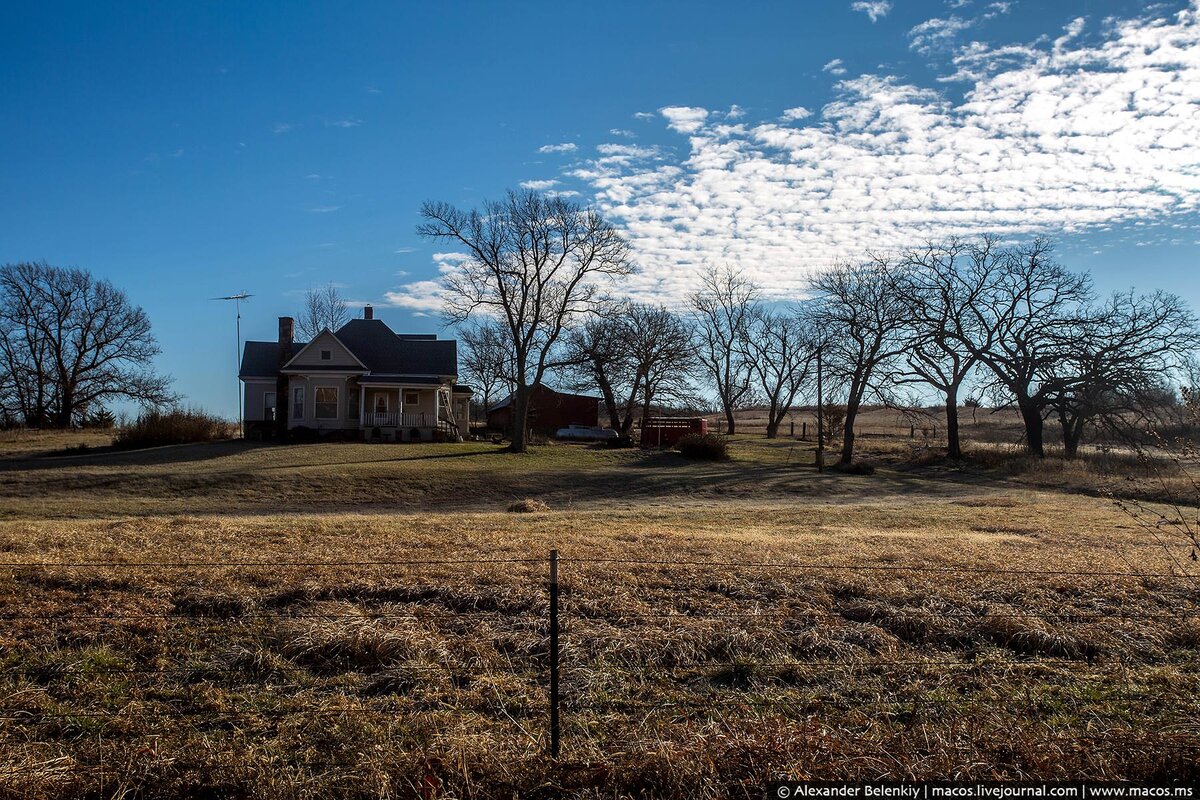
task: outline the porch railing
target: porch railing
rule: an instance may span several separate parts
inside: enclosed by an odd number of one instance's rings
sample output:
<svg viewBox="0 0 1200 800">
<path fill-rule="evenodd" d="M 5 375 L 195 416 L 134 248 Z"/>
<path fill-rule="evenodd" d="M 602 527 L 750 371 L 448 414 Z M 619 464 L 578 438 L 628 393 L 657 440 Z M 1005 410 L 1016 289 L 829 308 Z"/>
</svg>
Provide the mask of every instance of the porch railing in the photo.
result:
<svg viewBox="0 0 1200 800">
<path fill-rule="evenodd" d="M 445 423 L 439 423 L 433 413 L 419 412 L 367 412 L 362 416 L 361 423 L 362 427 L 422 428 L 445 427 Z"/>
</svg>

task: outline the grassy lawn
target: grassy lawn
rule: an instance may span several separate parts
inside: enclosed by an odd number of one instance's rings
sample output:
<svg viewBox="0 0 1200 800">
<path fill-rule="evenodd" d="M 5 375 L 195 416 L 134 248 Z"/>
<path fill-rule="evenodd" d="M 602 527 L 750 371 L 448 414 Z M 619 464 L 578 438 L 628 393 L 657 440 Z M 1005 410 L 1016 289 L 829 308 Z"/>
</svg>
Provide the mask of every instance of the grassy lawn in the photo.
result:
<svg viewBox="0 0 1200 800">
<path fill-rule="evenodd" d="M 1200 659 L 1197 582 L 1171 576 L 1172 563 L 1110 501 L 1084 493 L 1032 488 L 1041 478 L 1018 472 L 886 466 L 873 476 L 816 475 L 802 446 L 741 439 L 729 463 L 691 464 L 672 454 L 557 446 L 514 457 L 491 445 L 215 445 L 6 461 L 0 468 L 0 683 L 0 792 L 28 796 L 109 796 L 131 786 L 150 796 L 399 796 L 464 797 L 750 797 L 770 777 L 1197 777 Z M 546 757 L 546 554 L 554 547 L 562 553 L 564 752 L 557 764 Z M 522 496 L 544 500 L 549 513 L 508 515 L 503 508 Z M 908 444 L 871 444 L 884 464 Z M 1110 468 L 1075 473 L 1079 485 Z"/>
</svg>

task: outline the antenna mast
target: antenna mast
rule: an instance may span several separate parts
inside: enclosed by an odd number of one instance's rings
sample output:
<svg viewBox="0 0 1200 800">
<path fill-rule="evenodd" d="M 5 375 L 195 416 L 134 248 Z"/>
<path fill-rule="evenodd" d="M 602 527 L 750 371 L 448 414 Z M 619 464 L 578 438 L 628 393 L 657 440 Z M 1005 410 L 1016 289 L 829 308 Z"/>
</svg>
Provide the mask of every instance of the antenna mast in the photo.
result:
<svg viewBox="0 0 1200 800">
<path fill-rule="evenodd" d="M 234 301 L 236 310 L 236 340 L 235 363 L 238 368 L 238 424 L 244 438 L 244 420 L 243 397 L 240 378 L 241 357 L 242 353 L 240 331 L 240 322 L 241 318 L 240 303 L 253 296 L 243 291 L 242 293 L 226 296 L 211 298 L 211 300 Z"/>
</svg>

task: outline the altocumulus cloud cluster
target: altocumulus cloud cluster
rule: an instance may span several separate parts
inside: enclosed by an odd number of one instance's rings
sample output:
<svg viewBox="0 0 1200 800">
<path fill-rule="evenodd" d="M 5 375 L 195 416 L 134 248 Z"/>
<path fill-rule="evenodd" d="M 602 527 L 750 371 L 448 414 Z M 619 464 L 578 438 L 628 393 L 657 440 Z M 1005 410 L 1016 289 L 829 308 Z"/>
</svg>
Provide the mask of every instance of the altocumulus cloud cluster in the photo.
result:
<svg viewBox="0 0 1200 800">
<path fill-rule="evenodd" d="M 751 125 L 699 107 L 667 107 L 659 111 L 669 129 L 689 137 L 685 155 L 673 161 L 657 150 L 614 158 L 610 149 L 572 172 L 593 187 L 600 208 L 624 228 L 635 247 L 643 273 L 631 285 L 632 293 L 683 296 L 696 270 L 708 263 L 733 263 L 753 275 L 773 293 L 782 297 L 802 287 L 810 271 L 868 248 L 889 249 L 952 234 L 1022 235 L 1042 230 L 1071 231 L 1147 219 L 1164 220 L 1195 211 L 1200 194 L 1200 16 L 1194 6 L 1170 18 L 1110 21 L 1089 40 L 1084 22 L 1076 19 L 1058 38 L 1031 45 L 992 47 L 976 42 L 958 49 L 944 82 L 966 82 L 961 100 L 884 75 L 862 75 L 839 82 L 837 99 L 809 117 L 793 109 L 775 120 Z"/>
<path fill-rule="evenodd" d="M 994 46 L 975 41 L 952 49 L 938 88 L 921 87 L 891 75 L 867 74 L 840 79 L 832 102 L 817 111 L 795 106 L 754 124 L 737 105 L 727 111 L 669 105 L 653 116 L 687 141 L 676 156 L 670 148 L 602 143 L 593 156 L 565 167 L 562 179 L 587 186 L 597 205 L 630 238 L 641 270 L 626 286 L 632 296 L 683 299 L 694 284 L 695 273 L 709 264 L 731 264 L 753 276 L 774 297 L 788 297 L 803 289 L 813 271 L 870 250 L 886 251 L 948 236 L 992 232 L 1007 237 L 1098 229 L 1138 222 L 1192 225 L 1200 196 L 1200 8 L 1194 5 L 1169 17 L 1070 23 L 1057 38 L 1044 37 L 1031 44 Z M 388 301 L 415 310 L 433 310 L 439 303 L 437 284 L 427 280 L 390 293 Z M 439 254 L 437 265 L 442 274 L 454 269 L 457 255 Z M 909 33 L 914 52 L 924 46 L 918 36 L 930 26 Z M 576 146 L 564 144 L 541 149 L 570 153 Z M 839 60 L 825 69 L 836 76 L 845 68 Z"/>
</svg>

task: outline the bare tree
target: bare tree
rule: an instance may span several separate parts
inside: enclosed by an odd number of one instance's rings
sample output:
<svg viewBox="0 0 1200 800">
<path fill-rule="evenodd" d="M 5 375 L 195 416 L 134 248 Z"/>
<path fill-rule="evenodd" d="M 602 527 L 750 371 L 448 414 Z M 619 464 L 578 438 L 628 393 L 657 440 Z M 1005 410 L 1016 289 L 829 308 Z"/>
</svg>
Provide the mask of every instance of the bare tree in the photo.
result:
<svg viewBox="0 0 1200 800">
<path fill-rule="evenodd" d="M 584 323 L 568 332 L 563 359 L 566 363 L 563 374 L 568 384 L 577 390 L 586 391 L 594 387 L 599 390 L 611 428 L 627 434 L 632 424 L 632 412 L 636 390 L 632 367 L 630 350 L 626 338 L 627 327 L 623 322 L 623 304 L 617 310 L 587 319 Z"/>
<path fill-rule="evenodd" d="M 598 308 L 604 281 L 633 272 L 627 243 L 599 214 L 559 197 L 547 197 L 533 191 L 509 192 L 503 201 L 485 203 L 483 210 L 462 211 L 446 203 L 427 202 L 420 211 L 424 221 L 417 229 L 422 236 L 451 241 L 465 248 L 467 257 L 458 270 L 444 277 L 445 315 L 450 322 L 461 323 L 478 313 L 497 317 L 511 348 L 515 369 L 514 409 L 512 451 L 526 452 L 529 400 L 532 390 L 540 385 L 547 369 L 554 367 L 564 333 L 584 316 Z"/>
<path fill-rule="evenodd" d="M 175 399 L 169 391 L 170 379 L 153 372 L 152 359 L 160 352 L 145 311 L 131 304 L 125 294 L 106 280 L 98 280 L 85 270 L 59 268 L 43 263 L 25 263 L 0 266 L 0 355 L 4 363 L 4 386 L 11 386 L 28 424 L 68 427 L 96 407 L 121 398 L 152 407 Z"/>
<path fill-rule="evenodd" d="M 683 404 L 691 404 L 690 376 L 694 366 L 691 332 L 683 320 L 662 306 L 631 304 L 622 320 L 626 332 L 624 338 L 632 361 L 633 389 L 628 406 L 632 406 L 635 397 L 640 400 L 642 419 L 648 417 L 655 402 L 662 403 L 664 399 Z M 623 432 L 628 434 L 632 416 L 627 413 Z"/>
<path fill-rule="evenodd" d="M 1042 376 L 1044 391 L 1061 427 L 1066 458 L 1075 458 L 1086 426 L 1094 422 L 1121 433 L 1132 419 L 1143 418 L 1170 393 L 1166 387 L 1170 376 L 1183 370 L 1198 337 L 1195 317 L 1184 301 L 1176 295 L 1161 292 L 1140 296 L 1131 291 L 1114 294 L 1105 304 L 1082 315 L 1070 329 L 1070 348 L 1053 373 Z"/>
<path fill-rule="evenodd" d="M 751 368 L 757 391 L 767 403 L 766 438 L 773 439 L 777 437 L 780 424 L 789 413 L 809 377 L 816 350 L 816 337 L 813 331 L 811 314 L 791 314 L 769 311 L 763 308 L 755 308 L 751 316 L 748 334 L 744 343 L 745 357 Z"/>
<path fill-rule="evenodd" d="M 1050 242 L 1040 238 L 1027 245 L 999 249 L 988 239 L 973 250 L 969 261 L 956 271 L 956 291 L 960 293 L 962 314 L 954 319 L 951 334 L 989 371 L 997 387 L 1007 393 L 1022 415 L 1028 451 L 1033 455 L 1044 456 L 1044 418 L 1056 387 L 1044 379 L 1060 373 L 1074 346 L 1071 333 L 1083 319 L 1092 296 L 1090 278 L 1071 272 L 1052 260 Z"/>
<path fill-rule="evenodd" d="M 466 381 L 479 389 L 481 404 L 486 414 L 492 400 L 501 389 L 512 392 L 512 356 L 503 331 L 495 321 L 489 319 L 474 325 L 465 326 L 459 331 L 464 347 L 460 354 L 460 371 Z"/>
<path fill-rule="evenodd" d="M 348 305 L 335 284 L 330 283 L 320 288 L 310 289 L 306 292 L 303 309 L 297 317 L 296 324 L 301 335 L 310 342 L 324 330 L 337 331 L 350 320 Z"/>
<path fill-rule="evenodd" d="M 917 381 L 928 385 L 942 394 L 947 426 L 947 451 L 950 458 L 961 459 L 962 453 L 958 408 L 960 390 L 976 366 L 979 360 L 954 333 L 955 326 L 967 313 L 967 305 L 975 299 L 958 278 L 962 259 L 985 258 L 995 242 L 986 238 L 973 247 L 955 239 L 910 251 L 903 256 L 904 269 L 894 277 L 894 289 L 905 302 L 908 310 L 909 347 L 903 356 L 911 377 L 900 379 Z"/>
<path fill-rule="evenodd" d="M 854 427 L 857 414 L 865 399 L 872 394 L 882 397 L 885 382 L 894 376 L 893 362 L 906 351 L 907 344 L 904 326 L 907 316 L 906 303 L 892 288 L 891 264 L 885 259 L 873 257 L 862 264 L 840 265 L 817 276 L 812 284 L 819 295 L 815 298 L 814 318 L 820 330 L 825 364 L 831 376 L 846 389 L 846 406 L 840 466 L 845 467 L 852 463 L 855 445 Z"/>
<path fill-rule="evenodd" d="M 746 342 L 753 313 L 758 301 L 759 290 L 754 283 L 732 268 L 727 267 L 706 269 L 700 276 L 700 288 L 690 296 L 694 324 L 697 355 L 701 370 L 716 394 L 727 423 L 727 433 L 731 435 L 736 431 L 735 411 L 752 395 L 751 365 L 746 356 Z"/>
</svg>

